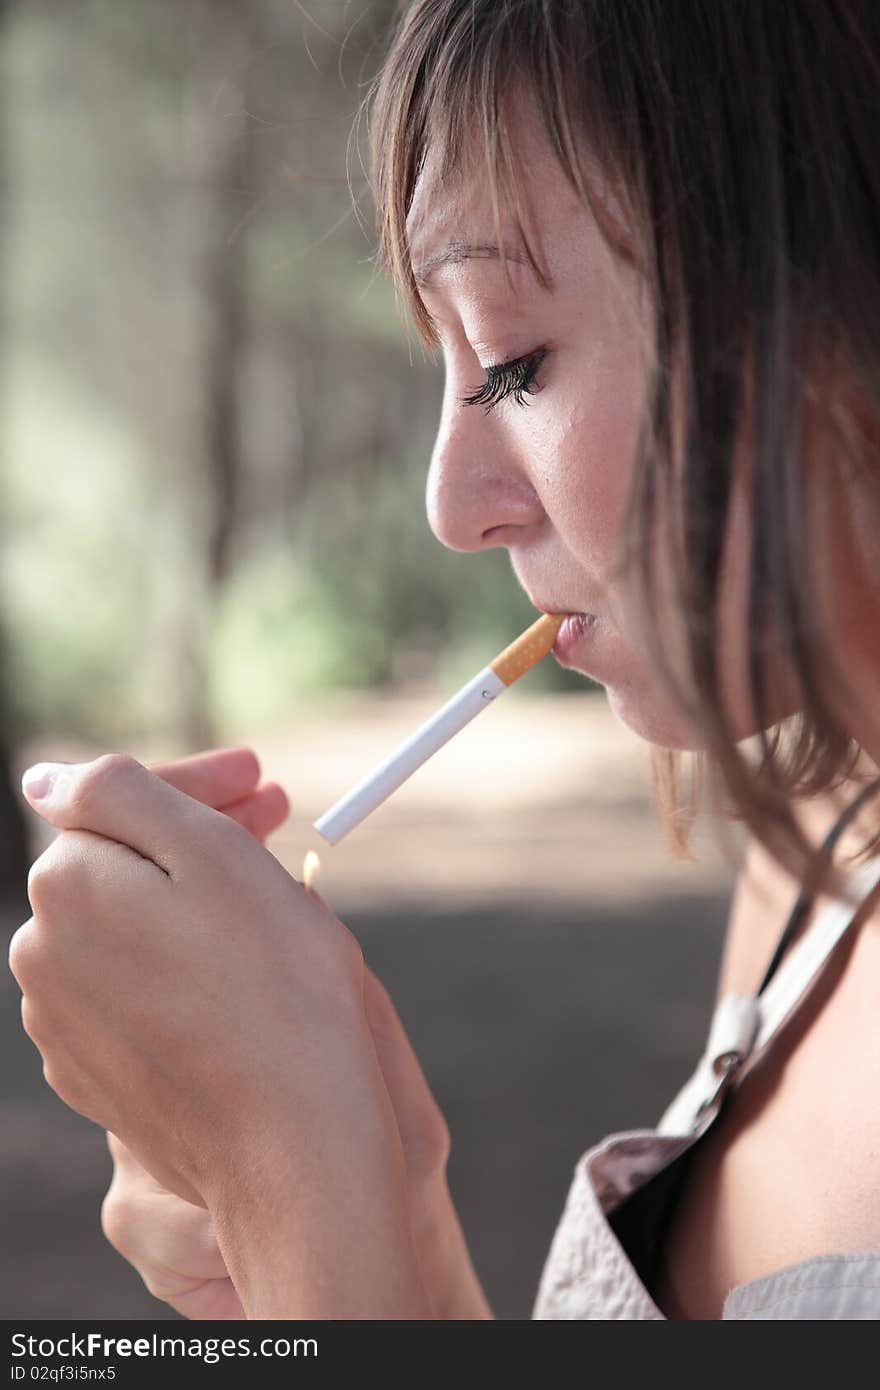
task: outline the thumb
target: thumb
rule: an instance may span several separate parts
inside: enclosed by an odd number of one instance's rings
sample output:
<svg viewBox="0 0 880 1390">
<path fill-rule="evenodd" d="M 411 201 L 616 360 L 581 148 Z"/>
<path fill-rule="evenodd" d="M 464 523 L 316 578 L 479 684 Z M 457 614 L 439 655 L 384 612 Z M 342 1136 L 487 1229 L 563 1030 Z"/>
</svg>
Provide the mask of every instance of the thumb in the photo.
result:
<svg viewBox="0 0 880 1390">
<path fill-rule="evenodd" d="M 85 830 L 128 846 L 170 873 L 169 860 L 176 844 L 185 843 L 204 826 L 204 818 L 214 816 L 226 821 L 222 814 L 200 805 L 126 754 L 106 754 L 86 764 L 40 763 L 27 770 L 22 776 L 22 791 L 32 808 L 50 824 L 61 830 Z"/>
</svg>

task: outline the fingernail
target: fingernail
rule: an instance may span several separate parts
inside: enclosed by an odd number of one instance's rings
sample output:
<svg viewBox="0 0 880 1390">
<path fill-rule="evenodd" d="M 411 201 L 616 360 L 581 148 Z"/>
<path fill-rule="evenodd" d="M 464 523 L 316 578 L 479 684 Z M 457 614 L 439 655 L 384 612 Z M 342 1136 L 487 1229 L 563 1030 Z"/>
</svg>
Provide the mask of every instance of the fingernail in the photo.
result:
<svg viewBox="0 0 880 1390">
<path fill-rule="evenodd" d="M 63 771 L 69 771 L 68 765 L 48 763 L 37 763 L 23 773 L 21 784 L 23 794 L 31 801 L 45 800 L 50 796 L 59 774 Z"/>
</svg>

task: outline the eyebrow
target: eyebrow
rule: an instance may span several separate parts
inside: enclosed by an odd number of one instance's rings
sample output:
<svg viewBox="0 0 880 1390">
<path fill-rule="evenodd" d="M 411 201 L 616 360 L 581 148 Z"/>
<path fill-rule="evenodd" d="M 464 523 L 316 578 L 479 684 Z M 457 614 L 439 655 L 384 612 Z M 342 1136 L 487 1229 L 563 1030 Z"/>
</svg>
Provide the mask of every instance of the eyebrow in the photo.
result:
<svg viewBox="0 0 880 1390">
<path fill-rule="evenodd" d="M 495 243 L 474 243 L 453 242 L 444 248 L 413 267 L 413 273 L 416 284 L 421 287 L 426 286 L 431 275 L 438 269 L 447 265 L 457 264 L 473 259 L 507 260 L 526 265 L 531 264 L 525 253 L 516 249 L 503 250 Z"/>
</svg>

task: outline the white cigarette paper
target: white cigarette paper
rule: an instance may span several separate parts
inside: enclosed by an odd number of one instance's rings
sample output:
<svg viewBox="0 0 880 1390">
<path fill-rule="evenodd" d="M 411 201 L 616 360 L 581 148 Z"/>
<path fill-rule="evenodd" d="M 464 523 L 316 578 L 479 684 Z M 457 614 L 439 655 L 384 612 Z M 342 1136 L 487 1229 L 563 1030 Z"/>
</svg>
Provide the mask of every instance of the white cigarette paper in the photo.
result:
<svg viewBox="0 0 880 1390">
<path fill-rule="evenodd" d="M 544 615 L 461 689 L 417 730 L 401 747 L 314 823 L 314 828 L 332 845 L 336 844 L 402 785 L 414 772 L 512 683 L 549 653 L 565 615 Z"/>
</svg>

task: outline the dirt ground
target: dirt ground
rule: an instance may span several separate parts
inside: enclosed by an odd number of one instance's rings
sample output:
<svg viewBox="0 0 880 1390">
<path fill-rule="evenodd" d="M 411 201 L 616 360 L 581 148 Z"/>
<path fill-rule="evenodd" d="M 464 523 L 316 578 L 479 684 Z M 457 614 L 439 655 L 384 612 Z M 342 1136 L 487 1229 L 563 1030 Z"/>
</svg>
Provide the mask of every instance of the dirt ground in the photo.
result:
<svg viewBox="0 0 880 1390">
<path fill-rule="evenodd" d="M 734 872 L 705 825 L 695 841 L 696 865 L 671 860 L 651 802 L 647 749 L 612 717 L 603 696 L 507 696 L 473 723 L 340 845 L 330 850 L 310 823 L 396 746 L 439 703 L 435 693 L 353 699 L 302 717 L 283 736 L 230 739 L 257 748 L 267 777 L 283 782 L 295 811 L 269 846 L 297 877 L 307 848 L 321 853 L 320 891 L 359 937 L 369 962 L 390 989 L 451 1129 L 450 1181 L 474 1260 L 497 1317 L 526 1319 L 576 1158 L 606 1131 L 653 1123 L 696 1060 L 708 1021 Z M 7 1318 L 152 1318 L 170 1315 L 101 1237 L 97 1213 L 110 1170 L 103 1134 L 65 1108 L 44 1085 L 39 1057 L 20 1029 L 16 984 L 5 970 L 0 977 L 0 1216 L 0 1316 Z M 83 758 L 102 751 L 55 741 L 20 750 L 21 768 L 41 757 Z M 173 749 L 144 746 L 130 750 L 145 761 L 173 756 Z M 34 853 L 45 841 L 35 822 Z"/>
</svg>

